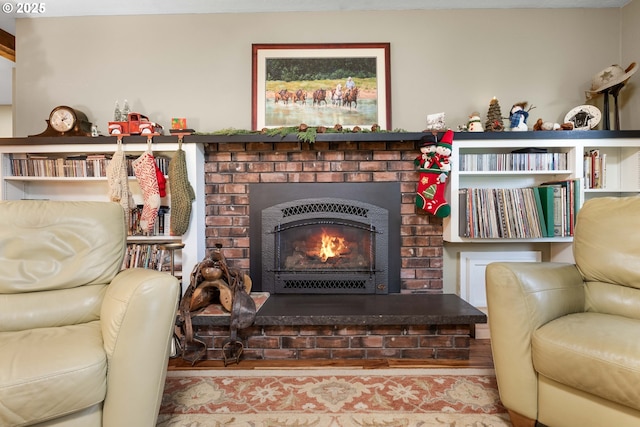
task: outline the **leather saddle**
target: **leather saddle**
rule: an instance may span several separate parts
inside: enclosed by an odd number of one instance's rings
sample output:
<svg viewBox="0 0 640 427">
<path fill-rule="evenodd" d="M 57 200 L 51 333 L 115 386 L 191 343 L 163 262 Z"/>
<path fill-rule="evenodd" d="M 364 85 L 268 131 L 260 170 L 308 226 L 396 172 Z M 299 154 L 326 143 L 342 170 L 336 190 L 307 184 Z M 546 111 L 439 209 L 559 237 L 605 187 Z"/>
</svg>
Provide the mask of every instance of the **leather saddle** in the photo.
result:
<svg viewBox="0 0 640 427">
<path fill-rule="evenodd" d="M 195 266 L 190 276 L 190 283 L 180 303 L 177 322 L 179 350 L 180 356 L 185 360 L 194 364 L 206 355 L 207 345 L 204 339 L 193 332 L 192 318 L 210 304 L 220 303 L 224 309 L 230 312 L 230 336 L 224 341 L 222 345 L 224 365 L 231 363 L 239 363 L 244 347 L 242 341 L 238 336 L 238 330 L 251 326 L 255 320 L 256 312 L 255 302 L 249 294 L 251 290 L 252 284 L 250 277 L 237 269 L 229 267 L 222 251 L 222 245 L 216 243 L 216 249 L 210 251 L 204 259 Z"/>
</svg>

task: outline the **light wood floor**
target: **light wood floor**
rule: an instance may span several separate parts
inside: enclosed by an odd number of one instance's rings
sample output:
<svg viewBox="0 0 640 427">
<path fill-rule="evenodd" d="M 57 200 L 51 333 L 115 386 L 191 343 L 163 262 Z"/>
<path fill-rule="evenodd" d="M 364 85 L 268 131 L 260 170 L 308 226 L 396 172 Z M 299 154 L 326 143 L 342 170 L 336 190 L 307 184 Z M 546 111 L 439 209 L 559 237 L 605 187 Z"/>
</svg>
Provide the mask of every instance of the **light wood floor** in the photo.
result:
<svg viewBox="0 0 640 427">
<path fill-rule="evenodd" d="M 470 345 L 470 360 L 440 360 L 390 359 L 368 360 L 353 360 L 349 359 L 337 360 L 243 360 L 238 365 L 229 365 L 224 369 L 285 369 L 330 367 L 339 368 L 362 369 L 405 368 L 411 367 L 418 368 L 428 368 L 432 367 L 445 368 L 494 368 L 489 339 L 472 339 Z M 169 361 L 169 370 L 214 369 L 224 368 L 223 361 L 200 361 L 193 366 L 180 358 L 174 358 Z"/>
</svg>

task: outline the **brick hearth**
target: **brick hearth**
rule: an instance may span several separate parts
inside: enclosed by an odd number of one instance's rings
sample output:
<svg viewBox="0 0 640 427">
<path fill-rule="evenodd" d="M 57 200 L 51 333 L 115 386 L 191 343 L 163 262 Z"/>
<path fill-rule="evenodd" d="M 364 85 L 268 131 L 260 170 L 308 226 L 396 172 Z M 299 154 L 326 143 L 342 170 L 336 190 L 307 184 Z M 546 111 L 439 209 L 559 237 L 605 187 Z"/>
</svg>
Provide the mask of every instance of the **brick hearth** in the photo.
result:
<svg viewBox="0 0 640 427">
<path fill-rule="evenodd" d="M 284 325 L 282 326 L 253 326 L 242 331 L 239 335 L 245 346 L 242 358 L 248 360 L 279 360 L 332 359 L 449 359 L 468 360 L 470 351 L 470 325 L 386 325 L 374 326 L 342 325 L 330 326 Z M 229 337 L 228 326 L 195 326 L 198 336 L 204 339 L 208 346 L 206 360 L 221 360 L 223 357 L 221 348 L 225 339 Z"/>
<path fill-rule="evenodd" d="M 378 295 L 327 295 L 277 294 L 267 298 L 265 304 L 260 306 L 253 326 L 239 331 L 239 337 L 243 342 L 245 359 L 261 360 L 288 359 L 296 360 L 309 359 L 469 359 L 470 337 L 476 323 L 486 323 L 486 315 L 453 294 L 422 294 L 418 295 L 400 294 Z M 197 335 L 207 344 L 207 360 L 218 360 L 223 357 L 221 349 L 225 339 L 229 338 L 229 316 L 221 308 L 206 311 L 192 318 Z"/>
</svg>

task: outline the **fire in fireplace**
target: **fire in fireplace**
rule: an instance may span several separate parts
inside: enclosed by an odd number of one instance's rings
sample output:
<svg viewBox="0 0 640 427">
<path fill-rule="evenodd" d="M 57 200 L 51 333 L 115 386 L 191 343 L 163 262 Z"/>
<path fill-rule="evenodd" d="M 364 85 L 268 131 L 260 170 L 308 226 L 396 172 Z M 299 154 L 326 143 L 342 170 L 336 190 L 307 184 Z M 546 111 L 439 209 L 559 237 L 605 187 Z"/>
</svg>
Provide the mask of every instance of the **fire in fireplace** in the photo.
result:
<svg viewBox="0 0 640 427">
<path fill-rule="evenodd" d="M 329 184 L 316 183 L 312 184 L 256 184 L 250 186 L 250 248 L 251 274 L 257 289 L 274 293 L 380 293 L 399 292 L 400 286 L 399 270 L 400 248 L 400 189 L 397 183 L 339 183 Z"/>
<path fill-rule="evenodd" d="M 281 246 L 276 259 L 276 269 L 283 271 L 302 271 L 330 269 L 334 268 L 352 270 L 371 270 L 374 266 L 372 255 L 372 240 L 371 231 L 357 225 L 340 222 L 336 222 L 332 224 L 313 223 L 309 224 L 295 224 L 285 229 L 277 228 L 281 234 Z"/>
</svg>

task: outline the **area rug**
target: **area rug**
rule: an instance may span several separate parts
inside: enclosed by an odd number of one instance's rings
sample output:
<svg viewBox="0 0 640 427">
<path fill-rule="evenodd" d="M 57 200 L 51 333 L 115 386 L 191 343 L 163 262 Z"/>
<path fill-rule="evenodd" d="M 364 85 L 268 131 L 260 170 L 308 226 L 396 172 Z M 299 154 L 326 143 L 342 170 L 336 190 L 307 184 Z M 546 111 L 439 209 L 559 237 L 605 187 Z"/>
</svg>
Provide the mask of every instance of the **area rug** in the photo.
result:
<svg viewBox="0 0 640 427">
<path fill-rule="evenodd" d="M 222 427 L 420 427 L 437 426 L 460 427 L 494 427 L 511 426 L 505 409 L 500 403 L 494 372 L 490 369 L 409 369 L 405 368 L 383 369 L 345 369 L 321 369 L 289 370 L 214 370 L 170 371 L 167 378 L 157 426 Z"/>
</svg>

